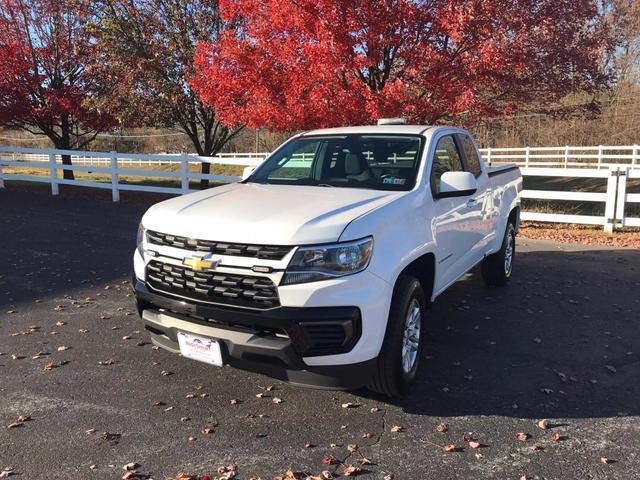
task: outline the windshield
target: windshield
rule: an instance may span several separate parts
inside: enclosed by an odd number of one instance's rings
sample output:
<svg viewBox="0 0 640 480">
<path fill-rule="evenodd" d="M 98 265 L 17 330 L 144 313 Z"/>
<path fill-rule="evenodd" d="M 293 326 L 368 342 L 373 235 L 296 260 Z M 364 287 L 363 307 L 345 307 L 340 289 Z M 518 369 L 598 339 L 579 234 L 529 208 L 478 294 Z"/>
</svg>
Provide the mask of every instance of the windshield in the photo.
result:
<svg viewBox="0 0 640 480">
<path fill-rule="evenodd" d="M 324 186 L 389 190 L 410 190 L 415 184 L 421 153 L 422 137 L 417 135 L 399 135 L 350 134 L 344 135 L 299 137 L 286 143 L 263 163 L 246 181 L 253 183 Z"/>
</svg>

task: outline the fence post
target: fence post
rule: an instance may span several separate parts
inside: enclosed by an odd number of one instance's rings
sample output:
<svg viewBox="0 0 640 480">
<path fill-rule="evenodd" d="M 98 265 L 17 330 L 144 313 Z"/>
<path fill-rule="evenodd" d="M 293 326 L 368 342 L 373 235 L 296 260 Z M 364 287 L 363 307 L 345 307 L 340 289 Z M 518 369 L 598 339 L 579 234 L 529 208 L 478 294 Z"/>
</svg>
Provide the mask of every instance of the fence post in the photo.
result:
<svg viewBox="0 0 640 480">
<path fill-rule="evenodd" d="M 50 174 L 50 178 L 52 195 L 59 195 L 59 187 L 57 175 L 57 171 L 56 156 L 53 149 L 48 149 L 48 153 Z"/>
<path fill-rule="evenodd" d="M 525 149 L 525 167 L 529 168 L 530 152 L 530 148 L 528 145 Z"/>
<path fill-rule="evenodd" d="M 187 154 L 183 152 L 180 159 L 181 162 L 180 167 L 180 172 L 181 186 L 182 194 L 185 194 L 189 192 L 189 183 L 188 170 L 189 158 Z"/>
<path fill-rule="evenodd" d="M 619 167 L 618 174 L 616 207 L 615 212 L 616 222 L 614 226 L 621 228 L 625 226 L 625 217 L 626 195 L 626 186 L 628 174 L 630 169 L 627 167 Z"/>
<path fill-rule="evenodd" d="M 492 159 L 491 158 L 491 147 L 487 147 L 487 157 L 486 159 L 488 166 L 491 166 Z"/>
<path fill-rule="evenodd" d="M 569 145 L 565 146 L 564 161 L 564 167 L 566 168 L 568 167 L 569 153 Z"/>
<path fill-rule="evenodd" d="M 607 185 L 605 211 L 604 226 L 604 230 L 608 233 L 613 233 L 616 220 L 617 192 L 618 180 L 618 167 L 610 166 Z"/>
<path fill-rule="evenodd" d="M 602 165 L 603 155 L 603 146 L 601 145 L 599 145 L 598 149 L 597 168 L 600 169 Z"/>
<path fill-rule="evenodd" d="M 112 202 L 119 202 L 120 198 L 118 186 L 119 185 L 118 162 L 115 151 L 111 151 L 110 162 L 111 185 L 112 193 Z"/>
</svg>

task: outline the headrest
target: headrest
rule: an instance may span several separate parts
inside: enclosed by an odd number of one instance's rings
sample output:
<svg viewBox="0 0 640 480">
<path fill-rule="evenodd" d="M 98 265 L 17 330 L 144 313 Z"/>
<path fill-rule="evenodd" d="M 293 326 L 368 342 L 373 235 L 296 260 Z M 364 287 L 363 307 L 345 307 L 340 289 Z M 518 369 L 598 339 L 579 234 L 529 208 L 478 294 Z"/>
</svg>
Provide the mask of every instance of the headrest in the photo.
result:
<svg viewBox="0 0 640 480">
<path fill-rule="evenodd" d="M 349 153 L 345 155 L 345 173 L 348 175 L 358 175 L 364 171 L 362 163 L 358 154 L 353 153 Z"/>
</svg>

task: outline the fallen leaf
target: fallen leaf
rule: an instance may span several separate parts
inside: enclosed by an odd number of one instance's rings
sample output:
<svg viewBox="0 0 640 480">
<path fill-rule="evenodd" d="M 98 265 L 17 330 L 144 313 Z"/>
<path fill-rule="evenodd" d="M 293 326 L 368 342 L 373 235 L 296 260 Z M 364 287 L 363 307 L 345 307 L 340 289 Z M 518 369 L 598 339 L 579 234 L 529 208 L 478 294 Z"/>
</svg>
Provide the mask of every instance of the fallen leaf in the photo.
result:
<svg viewBox="0 0 640 480">
<path fill-rule="evenodd" d="M 362 434 L 361 438 L 366 439 L 370 439 L 372 436 L 372 434 L 368 432 L 363 434 Z"/>
<path fill-rule="evenodd" d="M 111 358 L 108 359 L 97 363 L 102 366 L 107 366 L 112 365 L 116 363 L 115 359 Z"/>
<path fill-rule="evenodd" d="M 468 444 L 471 449 L 475 449 L 480 448 L 481 445 L 480 442 L 479 442 L 472 440 L 473 441 L 469 441 Z"/>
<path fill-rule="evenodd" d="M 451 453 L 456 451 L 457 449 L 457 447 L 453 444 L 447 444 L 442 447 L 442 450 L 447 453 Z"/>
<path fill-rule="evenodd" d="M 617 370 L 614 366 L 610 365 L 606 365 L 603 367 L 612 373 L 616 373 L 617 371 Z"/>
<path fill-rule="evenodd" d="M 390 432 L 396 433 L 401 432 L 403 431 L 403 427 L 396 425 L 391 427 Z"/>
<path fill-rule="evenodd" d="M 158 400 L 154 400 L 152 403 L 153 406 L 163 406 L 166 404 L 162 401 Z"/>
<path fill-rule="evenodd" d="M 348 444 L 347 446 L 347 450 L 351 453 L 352 453 L 358 450 L 358 445 L 356 444 Z"/>
<path fill-rule="evenodd" d="M 162 370 L 160 374 L 162 375 L 160 376 L 169 376 L 173 375 L 173 372 L 165 370 Z"/>
<path fill-rule="evenodd" d="M 65 351 L 70 349 L 72 347 L 64 346 L 59 346 L 57 349 L 57 351 Z"/>
<path fill-rule="evenodd" d="M 7 426 L 8 429 L 17 428 L 22 426 L 24 424 L 21 422 L 14 422 L 8 425 Z"/>
<path fill-rule="evenodd" d="M 351 402 L 345 402 L 347 403 L 342 403 L 341 406 L 344 409 L 353 408 L 357 408 L 355 407 L 359 406 Z"/>
<path fill-rule="evenodd" d="M 562 437 L 557 433 L 553 433 L 551 436 L 551 439 L 555 442 L 556 442 L 560 441 Z"/>
<path fill-rule="evenodd" d="M 529 438 L 529 434 L 522 432 L 518 432 L 516 435 L 516 439 L 519 441 L 523 442 L 527 440 Z"/>
<path fill-rule="evenodd" d="M 373 463 L 368 458 L 364 457 L 363 456 L 360 460 L 360 463 L 363 465 L 370 465 Z"/>
<path fill-rule="evenodd" d="M 350 465 L 345 465 L 347 464 L 343 465 L 343 474 L 346 476 L 351 476 L 360 472 L 361 472 L 361 468 L 356 466 Z"/>
<path fill-rule="evenodd" d="M 184 416 L 180 419 L 182 423 L 187 422 L 191 420 L 190 417 L 186 416 Z"/>
<path fill-rule="evenodd" d="M 448 431 L 448 424 L 443 422 L 440 422 L 436 427 L 436 431 L 442 433 L 444 433 Z"/>
<path fill-rule="evenodd" d="M 43 370 L 48 371 L 53 369 L 57 367 L 56 366 L 54 363 L 50 362 L 43 365 Z"/>
<path fill-rule="evenodd" d="M 273 397 L 272 402 L 278 404 L 283 402 L 283 400 L 281 398 L 277 397 Z"/>
<path fill-rule="evenodd" d="M 7 478 L 12 475 L 15 471 L 16 470 L 12 467 L 5 467 L 1 470 L 0 471 L 0 478 Z"/>
<path fill-rule="evenodd" d="M 326 456 L 322 458 L 322 463 L 326 465 L 332 465 L 335 461 L 336 460 L 332 457 L 326 457 Z"/>
<path fill-rule="evenodd" d="M 132 471 L 136 470 L 139 466 L 140 465 L 135 462 L 131 462 L 127 464 L 126 463 L 123 467 L 123 470 L 128 471 Z"/>
<path fill-rule="evenodd" d="M 604 464 L 608 464 L 613 463 L 611 462 L 613 461 L 606 457 L 601 457 L 600 461 Z"/>
<path fill-rule="evenodd" d="M 376 413 L 381 411 L 382 410 L 378 407 L 372 407 L 370 410 L 371 413 Z"/>
<path fill-rule="evenodd" d="M 201 433 L 207 435 L 213 432 L 213 428 L 209 427 L 210 426 L 206 426 L 202 428 Z"/>
<path fill-rule="evenodd" d="M 539 420 L 536 425 L 540 428 L 544 430 L 548 429 L 550 425 L 549 421 L 546 419 L 541 419 L 543 420 Z"/>
<path fill-rule="evenodd" d="M 539 451 L 543 449 L 542 447 L 536 444 L 533 444 L 528 447 L 529 450 L 534 451 Z"/>
<path fill-rule="evenodd" d="M 236 399 L 232 399 L 230 400 L 229 401 L 230 405 L 236 405 L 240 403 L 240 401 Z"/>
</svg>

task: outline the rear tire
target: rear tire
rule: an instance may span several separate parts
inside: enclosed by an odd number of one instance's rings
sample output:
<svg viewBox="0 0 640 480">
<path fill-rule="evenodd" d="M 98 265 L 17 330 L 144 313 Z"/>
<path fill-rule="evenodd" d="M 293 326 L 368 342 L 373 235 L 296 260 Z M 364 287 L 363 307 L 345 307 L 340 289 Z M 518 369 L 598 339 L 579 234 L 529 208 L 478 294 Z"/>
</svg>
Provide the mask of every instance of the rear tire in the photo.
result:
<svg viewBox="0 0 640 480">
<path fill-rule="evenodd" d="M 402 396 L 408 392 L 416 377 L 420 363 L 425 337 L 425 319 L 426 301 L 421 284 L 415 277 L 408 275 L 401 275 L 396 285 L 391 305 L 385 337 L 380 354 L 377 359 L 377 369 L 368 388 L 376 392 L 392 397 Z"/>
<path fill-rule="evenodd" d="M 512 274 L 516 251 L 515 236 L 515 229 L 510 220 L 507 225 L 500 251 L 488 256 L 482 261 L 481 270 L 482 277 L 487 285 L 494 286 L 503 286 L 507 284 Z"/>
</svg>

